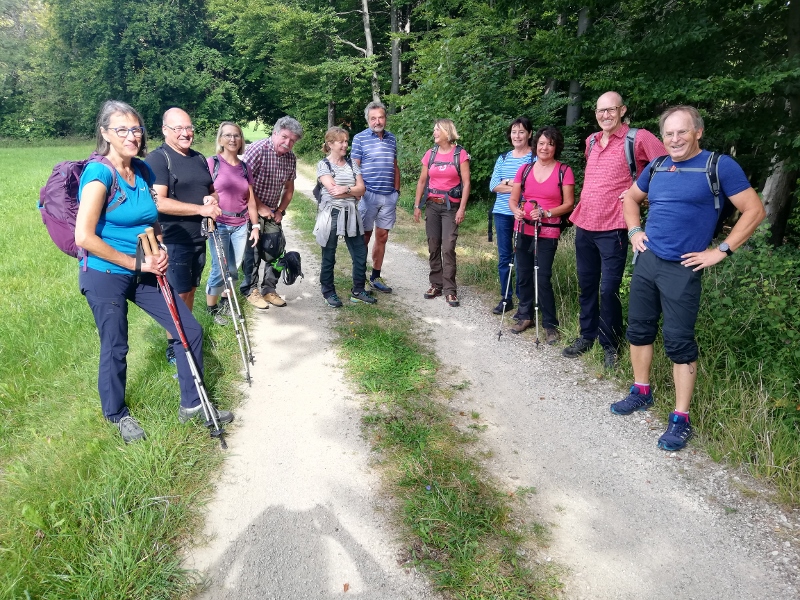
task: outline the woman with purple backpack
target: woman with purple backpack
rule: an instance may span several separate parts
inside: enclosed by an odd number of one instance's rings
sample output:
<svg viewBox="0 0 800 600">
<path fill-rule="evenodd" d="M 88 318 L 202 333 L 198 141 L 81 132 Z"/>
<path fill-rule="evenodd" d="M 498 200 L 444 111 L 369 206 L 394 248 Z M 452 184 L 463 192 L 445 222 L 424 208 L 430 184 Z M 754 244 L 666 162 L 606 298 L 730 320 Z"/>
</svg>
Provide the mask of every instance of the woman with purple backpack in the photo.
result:
<svg viewBox="0 0 800 600">
<path fill-rule="evenodd" d="M 134 303 L 153 318 L 176 340 L 179 336 L 166 303 L 157 286 L 156 275 L 166 275 L 168 257 L 163 245 L 159 255 L 145 256 L 139 250 L 139 237 L 148 227 L 157 226 L 158 210 L 151 190 L 155 177 L 149 166 L 138 158 L 146 154 L 146 133 L 141 116 L 128 104 L 118 101 L 106 101 L 96 120 L 97 153 L 107 160 L 88 162 L 81 176 L 78 197 L 79 206 L 75 226 L 75 243 L 83 250 L 80 262 L 79 287 L 93 313 L 100 340 L 98 387 L 104 417 L 116 424 L 124 441 L 128 443 L 146 438 L 143 428 L 131 415 L 125 400 L 128 344 L 128 302 Z M 199 394 L 185 353 L 176 353 L 181 399 L 178 416 L 181 423 L 203 415 Z M 177 294 L 174 300 L 195 361 L 202 375 L 202 328 Z M 218 422 L 227 423 L 234 419 L 229 411 L 218 411 Z M 113 197 L 108 197 L 111 189 L 117 189 Z"/>
</svg>

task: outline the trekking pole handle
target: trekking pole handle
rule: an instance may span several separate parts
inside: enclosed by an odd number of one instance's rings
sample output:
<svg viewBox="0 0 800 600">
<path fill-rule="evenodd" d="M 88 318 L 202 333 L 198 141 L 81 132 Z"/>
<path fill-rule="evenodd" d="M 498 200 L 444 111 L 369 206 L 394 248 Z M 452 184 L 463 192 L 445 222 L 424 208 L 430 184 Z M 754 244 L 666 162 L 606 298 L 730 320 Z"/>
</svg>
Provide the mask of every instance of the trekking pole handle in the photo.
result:
<svg viewBox="0 0 800 600">
<path fill-rule="evenodd" d="M 216 222 L 210 217 L 205 217 L 206 223 L 206 230 L 209 234 L 214 232 L 216 228 Z"/>
<path fill-rule="evenodd" d="M 144 234 L 147 238 L 150 251 L 150 254 L 154 255 L 158 253 L 160 248 L 157 239 L 156 239 L 153 227 L 149 227 L 145 229 Z M 146 256 L 148 254 L 146 250 L 145 252 Z"/>
<path fill-rule="evenodd" d="M 138 235 L 138 238 L 145 256 L 148 257 L 154 254 L 151 247 L 150 242 L 148 238 L 146 233 L 142 233 Z"/>
</svg>

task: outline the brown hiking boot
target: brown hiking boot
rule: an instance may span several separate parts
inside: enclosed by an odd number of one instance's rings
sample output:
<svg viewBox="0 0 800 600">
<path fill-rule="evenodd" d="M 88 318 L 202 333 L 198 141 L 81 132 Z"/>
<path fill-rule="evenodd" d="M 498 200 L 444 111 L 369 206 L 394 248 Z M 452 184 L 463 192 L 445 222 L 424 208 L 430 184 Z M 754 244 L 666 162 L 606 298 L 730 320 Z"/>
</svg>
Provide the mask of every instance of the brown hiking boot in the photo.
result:
<svg viewBox="0 0 800 600">
<path fill-rule="evenodd" d="M 442 289 L 434 286 L 431 286 L 423 295 L 425 299 L 432 299 L 438 296 L 442 296 Z"/>
<path fill-rule="evenodd" d="M 511 332 L 515 334 L 519 334 L 521 333 L 533 325 L 533 321 L 529 319 L 519 320 L 516 324 L 511 327 Z"/>
<path fill-rule="evenodd" d="M 546 343 L 549 345 L 554 345 L 559 341 L 560 337 L 557 328 L 546 328 Z"/>
<path fill-rule="evenodd" d="M 253 289 L 250 294 L 247 298 L 248 302 L 256 308 L 261 309 L 268 309 L 269 305 L 268 304 L 261 295 L 257 289 Z"/>
<path fill-rule="evenodd" d="M 285 307 L 286 303 L 277 293 L 271 292 L 263 296 L 264 300 L 277 307 Z"/>
</svg>

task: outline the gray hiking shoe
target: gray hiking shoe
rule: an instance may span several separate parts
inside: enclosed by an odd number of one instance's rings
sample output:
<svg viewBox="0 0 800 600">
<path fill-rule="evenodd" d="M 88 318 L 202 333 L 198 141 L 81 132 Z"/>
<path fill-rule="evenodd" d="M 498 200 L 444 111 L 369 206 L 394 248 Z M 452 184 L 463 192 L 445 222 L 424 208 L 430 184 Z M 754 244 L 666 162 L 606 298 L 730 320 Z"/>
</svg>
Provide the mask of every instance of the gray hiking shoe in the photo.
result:
<svg viewBox="0 0 800 600">
<path fill-rule="evenodd" d="M 373 304 L 377 303 L 377 298 L 376 298 L 365 291 L 362 291 L 357 294 L 351 293 L 350 301 L 353 303 L 357 303 L 361 302 L 369 304 Z"/>
<path fill-rule="evenodd" d="M 146 435 L 143 429 L 135 419 L 131 415 L 126 415 L 116 423 L 121 436 L 126 444 L 138 441 L 146 438 Z"/>
<path fill-rule="evenodd" d="M 207 311 L 213 318 L 214 323 L 217 325 L 224 326 L 230 323 L 229 319 L 223 316 L 224 310 L 219 304 L 212 306 L 207 306 Z"/>
<path fill-rule="evenodd" d="M 188 408 L 181 406 L 180 405 L 178 414 L 180 423 L 186 423 L 189 421 L 198 417 L 205 419 L 205 414 L 202 407 L 202 404 L 198 404 L 196 407 Z M 212 407 L 216 412 L 216 416 L 217 420 L 220 425 L 229 423 L 234 420 L 234 414 L 230 411 L 215 409 L 217 408 Z"/>
</svg>

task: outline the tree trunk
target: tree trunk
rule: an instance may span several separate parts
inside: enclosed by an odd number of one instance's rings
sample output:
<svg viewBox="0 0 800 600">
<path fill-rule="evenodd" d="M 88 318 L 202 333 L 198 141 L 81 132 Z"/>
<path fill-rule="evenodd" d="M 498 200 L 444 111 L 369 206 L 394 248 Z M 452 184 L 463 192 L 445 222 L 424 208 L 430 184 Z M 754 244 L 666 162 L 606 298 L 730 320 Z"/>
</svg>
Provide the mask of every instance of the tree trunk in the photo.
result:
<svg viewBox="0 0 800 600">
<path fill-rule="evenodd" d="M 329 100 L 328 105 L 328 129 L 336 125 L 336 102 L 333 100 Z"/>
<path fill-rule="evenodd" d="M 364 29 L 365 41 L 366 58 L 371 59 L 374 55 L 370 21 L 369 6 L 369 0 L 362 0 L 362 8 Z M 372 73 L 371 83 L 372 87 L 373 101 L 380 102 L 380 97 L 377 73 L 374 69 Z"/>
<path fill-rule="evenodd" d="M 580 82 L 576 79 L 570 81 L 569 92 L 570 103 L 567 108 L 566 121 L 566 126 L 574 125 L 580 117 L 581 111 L 581 103 L 582 99 Z M 578 26 L 577 37 L 583 36 L 589 24 L 589 7 L 585 7 L 580 10 L 578 18 Z"/>
<path fill-rule="evenodd" d="M 400 41 L 397 35 L 399 33 L 398 16 L 398 11 L 396 7 L 396 0 L 392 0 L 390 6 L 390 16 L 392 40 L 391 41 L 391 85 L 390 92 L 393 96 L 399 94 L 401 70 L 401 64 L 400 59 L 401 55 L 400 46 Z"/>
<path fill-rule="evenodd" d="M 777 164 L 765 183 L 762 193 L 762 198 L 767 215 L 766 219 L 770 225 L 770 244 L 777 246 L 782 246 L 786 231 L 788 219 L 791 213 L 793 194 L 797 186 L 797 180 L 800 173 L 796 170 L 784 170 L 785 159 Z"/>
</svg>

